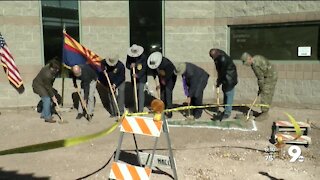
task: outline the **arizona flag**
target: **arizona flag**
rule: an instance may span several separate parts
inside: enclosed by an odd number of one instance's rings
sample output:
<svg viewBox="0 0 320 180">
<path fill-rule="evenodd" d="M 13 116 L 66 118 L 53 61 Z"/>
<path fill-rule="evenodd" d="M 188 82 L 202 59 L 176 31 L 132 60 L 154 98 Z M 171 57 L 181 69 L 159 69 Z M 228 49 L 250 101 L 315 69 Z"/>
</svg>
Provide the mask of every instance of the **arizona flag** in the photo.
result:
<svg viewBox="0 0 320 180">
<path fill-rule="evenodd" d="M 0 33 L 0 55 L 1 63 L 3 67 L 8 79 L 16 88 L 21 88 L 19 87 L 23 86 L 23 82 L 18 69 L 16 65 L 13 57 L 4 39 Z"/>
<path fill-rule="evenodd" d="M 88 64 L 92 67 L 98 72 L 102 72 L 101 63 L 102 58 L 90 50 L 83 46 L 74 39 L 64 31 L 64 35 L 63 54 L 63 61 L 66 66 L 71 67 L 78 64 Z"/>
</svg>

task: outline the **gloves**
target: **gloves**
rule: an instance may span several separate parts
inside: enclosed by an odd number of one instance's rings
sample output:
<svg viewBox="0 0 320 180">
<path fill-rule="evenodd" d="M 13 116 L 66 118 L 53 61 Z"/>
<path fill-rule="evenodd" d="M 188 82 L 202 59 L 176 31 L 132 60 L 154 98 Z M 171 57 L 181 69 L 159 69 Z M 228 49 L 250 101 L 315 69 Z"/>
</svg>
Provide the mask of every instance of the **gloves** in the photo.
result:
<svg viewBox="0 0 320 180">
<path fill-rule="evenodd" d="M 117 91 L 116 90 L 116 85 L 114 84 L 113 83 L 112 88 L 113 92 Z"/>
<path fill-rule="evenodd" d="M 162 85 L 166 85 L 165 79 L 161 78 L 160 77 L 160 82 Z"/>
<path fill-rule="evenodd" d="M 58 102 L 55 96 L 54 97 L 53 95 L 52 100 L 56 105 Z"/>
</svg>

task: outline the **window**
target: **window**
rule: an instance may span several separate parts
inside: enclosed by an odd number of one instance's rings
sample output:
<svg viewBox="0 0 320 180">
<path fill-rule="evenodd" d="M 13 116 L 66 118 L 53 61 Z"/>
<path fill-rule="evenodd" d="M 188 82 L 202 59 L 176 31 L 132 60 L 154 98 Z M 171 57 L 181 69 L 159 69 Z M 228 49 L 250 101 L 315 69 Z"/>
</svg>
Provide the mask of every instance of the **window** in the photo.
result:
<svg viewBox="0 0 320 180">
<path fill-rule="evenodd" d="M 162 1 L 160 0 L 147 1 L 143 1 L 129 0 L 130 26 L 130 45 L 135 44 L 141 45 L 145 50 L 146 56 L 155 51 L 159 51 L 162 52 Z"/>
<path fill-rule="evenodd" d="M 253 25 L 241 26 L 230 26 L 230 54 L 233 59 L 239 59 L 243 52 L 248 52 L 253 55 L 258 54 L 262 55 L 272 60 L 319 60 L 320 50 L 319 40 L 320 42 L 319 32 L 320 22 L 309 22 L 311 23 L 304 22 L 306 23 L 284 24 Z M 302 57 L 298 55 L 298 47 L 311 47 L 311 55 Z"/>
<path fill-rule="evenodd" d="M 45 64 L 51 59 L 56 56 L 61 60 L 62 58 L 63 32 L 62 34 L 64 24 L 68 33 L 79 42 L 79 24 L 78 5 L 78 1 L 68 1 L 54 0 L 56 1 L 48 0 L 41 0 L 42 12 L 43 37 L 44 50 L 44 54 Z"/>
</svg>

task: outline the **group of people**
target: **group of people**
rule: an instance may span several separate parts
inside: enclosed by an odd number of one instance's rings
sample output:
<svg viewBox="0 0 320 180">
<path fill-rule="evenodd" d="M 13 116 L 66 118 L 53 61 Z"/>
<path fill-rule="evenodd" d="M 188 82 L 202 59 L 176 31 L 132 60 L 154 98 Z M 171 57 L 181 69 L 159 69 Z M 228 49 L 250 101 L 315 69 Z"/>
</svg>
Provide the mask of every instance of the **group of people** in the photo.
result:
<svg viewBox="0 0 320 180">
<path fill-rule="evenodd" d="M 111 117 L 123 114 L 125 109 L 125 68 L 130 70 L 131 83 L 135 86 L 136 111 L 142 112 L 144 108 L 145 98 L 145 93 L 144 93 L 148 72 L 152 72 L 154 78 L 158 77 L 159 83 L 156 88 L 160 93 L 160 98 L 164 102 L 166 110 L 172 108 L 172 100 L 173 90 L 178 76 L 182 77 L 184 93 L 187 98 L 188 105 L 197 106 L 202 105 L 203 101 L 203 93 L 209 78 L 209 74 L 202 68 L 190 62 L 174 63 L 164 56 L 159 52 L 154 52 L 147 56 L 144 52 L 144 47 L 134 44 L 128 49 L 125 66 L 120 60 L 118 54 L 110 55 L 101 61 L 101 65 L 102 71 L 98 73 L 88 64 L 84 64 L 74 65 L 71 69 L 74 76 L 73 80 L 75 89 L 78 87 L 75 79 L 81 79 L 81 103 L 79 103 L 78 112 L 76 119 L 80 119 L 84 117 L 91 121 L 93 116 L 94 106 L 94 97 L 97 81 L 108 87 L 108 101 L 110 104 L 110 113 Z M 237 69 L 231 57 L 222 50 L 218 49 L 210 49 L 209 55 L 214 61 L 217 72 L 216 88 L 222 86 L 222 90 L 224 95 L 224 104 L 226 104 L 224 110 L 220 115 L 222 119 L 229 118 L 231 114 L 233 101 L 235 93 L 235 87 L 238 82 L 238 78 Z M 274 93 L 277 80 L 277 74 L 272 64 L 264 57 L 259 55 L 253 56 L 246 52 L 240 58 L 244 65 L 251 66 L 258 80 L 259 89 L 258 93 L 261 97 L 261 103 L 270 105 Z M 61 67 L 60 62 L 55 59 L 44 66 L 34 80 L 32 85 L 34 92 L 40 96 L 43 103 L 41 116 L 45 121 L 51 123 L 55 122 L 50 111 L 52 102 L 57 104 L 57 100 L 53 92 L 53 83 Z M 268 107 L 261 107 L 262 114 L 256 120 L 263 120 L 268 118 Z M 194 109 L 191 112 L 193 119 L 199 119 L 202 114 L 202 109 Z M 172 112 L 164 114 L 169 118 L 172 118 Z"/>
</svg>

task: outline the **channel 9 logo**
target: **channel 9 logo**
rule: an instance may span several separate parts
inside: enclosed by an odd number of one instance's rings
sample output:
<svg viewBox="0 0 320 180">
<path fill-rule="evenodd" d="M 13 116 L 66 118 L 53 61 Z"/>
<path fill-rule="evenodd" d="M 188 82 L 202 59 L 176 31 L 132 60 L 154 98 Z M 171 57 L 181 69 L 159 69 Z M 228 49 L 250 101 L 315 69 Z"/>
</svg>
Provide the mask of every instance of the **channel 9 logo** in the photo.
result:
<svg viewBox="0 0 320 180">
<path fill-rule="evenodd" d="M 293 157 L 290 159 L 290 162 L 296 162 L 298 160 L 299 162 L 303 162 L 304 161 L 304 157 L 301 154 L 301 148 L 299 146 L 293 145 L 294 146 L 290 146 L 288 150 L 288 152 L 289 156 Z"/>
<path fill-rule="evenodd" d="M 304 157 L 300 154 L 302 154 L 301 149 L 299 146 L 293 145 L 289 147 L 287 152 L 288 154 L 291 158 L 289 162 L 302 162 L 304 161 Z M 265 159 L 269 161 L 273 161 L 277 155 L 280 150 L 279 151 L 276 147 L 272 147 L 268 146 L 268 147 L 264 149 L 264 150 L 266 154 Z M 281 155 L 284 156 L 285 156 L 285 153 Z"/>
</svg>

